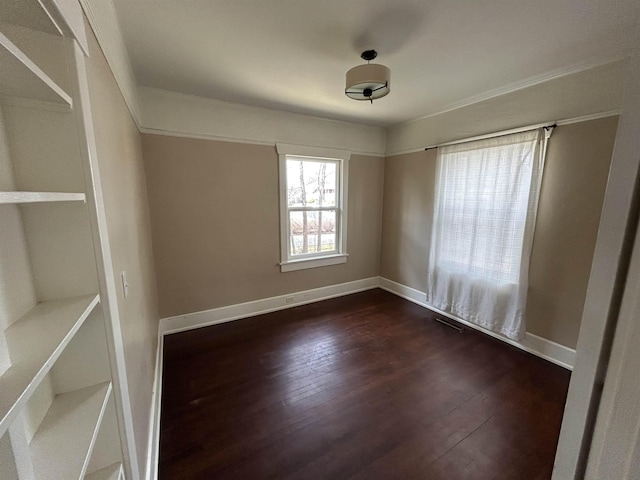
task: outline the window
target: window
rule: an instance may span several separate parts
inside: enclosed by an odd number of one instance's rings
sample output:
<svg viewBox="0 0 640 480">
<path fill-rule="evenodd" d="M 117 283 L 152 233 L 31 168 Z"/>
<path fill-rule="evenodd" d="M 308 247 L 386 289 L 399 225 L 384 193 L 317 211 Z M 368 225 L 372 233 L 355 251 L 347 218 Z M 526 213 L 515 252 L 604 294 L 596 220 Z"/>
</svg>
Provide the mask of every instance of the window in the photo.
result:
<svg viewBox="0 0 640 480">
<path fill-rule="evenodd" d="M 346 249 L 346 237 L 347 217 L 346 213 L 348 160 L 351 155 L 346 151 L 282 144 L 278 144 L 280 179 L 281 267 L 282 272 L 345 263 L 347 258 Z"/>
<path fill-rule="evenodd" d="M 438 148 L 436 191 L 429 263 L 429 276 L 427 288 L 427 303 L 437 308 L 519 341 L 525 333 L 524 317 L 528 279 L 528 268 L 547 136 L 540 146 L 540 132 L 536 130 Z"/>
<path fill-rule="evenodd" d="M 442 267 L 463 272 L 496 284 L 518 283 L 523 240 L 528 208 L 532 169 L 522 167 L 532 163 L 533 147 L 526 149 L 510 145 L 461 152 L 445 153 L 441 155 L 440 177 L 441 185 L 439 198 L 441 246 L 438 262 Z"/>
</svg>

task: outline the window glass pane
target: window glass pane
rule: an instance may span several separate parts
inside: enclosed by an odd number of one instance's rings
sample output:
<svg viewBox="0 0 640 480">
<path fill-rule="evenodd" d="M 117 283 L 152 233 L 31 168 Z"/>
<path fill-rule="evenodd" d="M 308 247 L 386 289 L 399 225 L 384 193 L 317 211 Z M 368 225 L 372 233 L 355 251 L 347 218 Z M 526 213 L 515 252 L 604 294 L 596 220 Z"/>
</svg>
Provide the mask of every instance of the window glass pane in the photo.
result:
<svg viewBox="0 0 640 480">
<path fill-rule="evenodd" d="M 323 211 L 319 213 L 318 223 L 320 226 L 321 242 L 320 253 L 333 252 L 337 251 L 336 240 L 336 211 Z"/>
<path fill-rule="evenodd" d="M 330 161 L 306 161 L 298 159 L 287 159 L 287 202 L 289 207 L 294 206 L 305 206 L 309 207 L 322 206 L 336 206 L 337 184 L 336 172 L 338 163 Z"/>
<path fill-rule="evenodd" d="M 294 212 L 289 212 L 290 225 L 289 240 L 289 251 L 292 256 L 318 253 L 323 254 L 332 253 L 336 252 L 336 211 L 324 211 L 312 210 L 314 211 Z"/>
</svg>

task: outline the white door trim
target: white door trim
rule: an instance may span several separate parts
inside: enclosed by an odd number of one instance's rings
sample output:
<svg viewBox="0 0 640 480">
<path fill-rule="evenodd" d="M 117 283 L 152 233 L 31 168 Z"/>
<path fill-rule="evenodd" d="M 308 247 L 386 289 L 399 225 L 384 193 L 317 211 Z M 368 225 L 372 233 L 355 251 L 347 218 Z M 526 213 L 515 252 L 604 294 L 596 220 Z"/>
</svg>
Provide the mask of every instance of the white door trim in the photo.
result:
<svg viewBox="0 0 640 480">
<path fill-rule="evenodd" d="M 583 313 L 577 348 L 576 362 L 570 384 L 555 462 L 552 480 L 564 480 L 581 479 L 585 475 L 598 408 L 606 408 L 606 404 L 600 405 L 603 385 L 608 389 L 615 378 L 605 380 L 616 324 L 621 330 L 629 319 L 619 315 L 637 223 L 638 191 L 636 184 L 640 163 L 640 48 L 636 48 L 635 54 L 631 61 L 630 76 L 616 137 L 610 173 L 606 191 L 592 267 Z M 625 355 L 614 349 L 614 355 Z M 623 478 L 615 476 L 597 478 Z M 617 344 L 616 349 L 624 348 Z"/>
</svg>

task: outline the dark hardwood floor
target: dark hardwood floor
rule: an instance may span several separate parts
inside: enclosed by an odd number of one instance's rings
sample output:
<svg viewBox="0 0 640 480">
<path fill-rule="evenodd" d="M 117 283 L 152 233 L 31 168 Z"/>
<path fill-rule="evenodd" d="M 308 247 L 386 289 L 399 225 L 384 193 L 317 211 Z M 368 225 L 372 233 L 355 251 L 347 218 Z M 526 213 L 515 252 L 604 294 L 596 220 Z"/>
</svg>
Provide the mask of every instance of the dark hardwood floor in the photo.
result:
<svg viewBox="0 0 640 480">
<path fill-rule="evenodd" d="M 433 320 L 432 312 L 378 289 L 165 337 L 160 458 L 161 480 L 196 479 L 405 479 L 497 479 L 538 480 L 550 478 L 570 372 L 470 329 L 460 333 Z"/>
</svg>

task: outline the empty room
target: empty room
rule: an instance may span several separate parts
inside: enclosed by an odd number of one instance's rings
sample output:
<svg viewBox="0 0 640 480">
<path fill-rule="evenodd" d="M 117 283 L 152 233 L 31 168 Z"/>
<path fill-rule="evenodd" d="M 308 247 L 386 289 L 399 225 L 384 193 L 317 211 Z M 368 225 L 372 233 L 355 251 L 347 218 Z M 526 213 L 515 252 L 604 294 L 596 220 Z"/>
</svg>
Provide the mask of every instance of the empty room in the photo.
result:
<svg viewBox="0 0 640 480">
<path fill-rule="evenodd" d="M 391 0 L 313 1 L 304 0 L 3 0 L 0 4 L 0 480 L 362 479 L 522 480 L 637 479 L 640 471 L 640 236 L 640 3 L 632 0 L 492 1 Z"/>
</svg>

